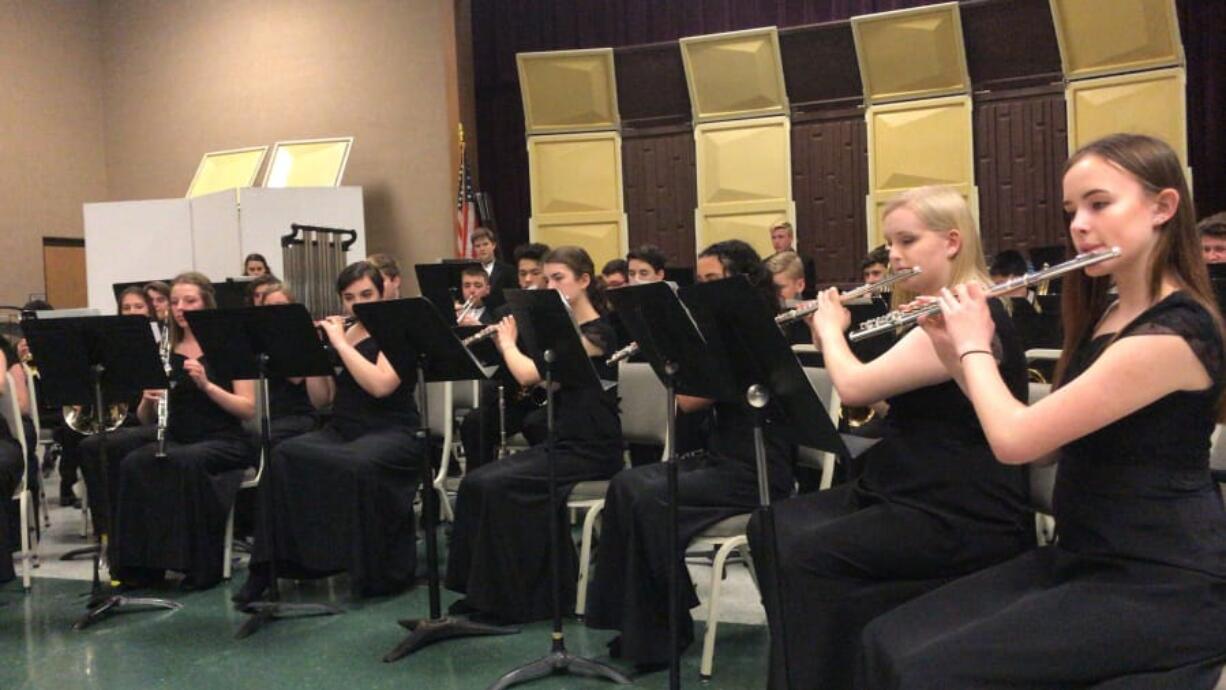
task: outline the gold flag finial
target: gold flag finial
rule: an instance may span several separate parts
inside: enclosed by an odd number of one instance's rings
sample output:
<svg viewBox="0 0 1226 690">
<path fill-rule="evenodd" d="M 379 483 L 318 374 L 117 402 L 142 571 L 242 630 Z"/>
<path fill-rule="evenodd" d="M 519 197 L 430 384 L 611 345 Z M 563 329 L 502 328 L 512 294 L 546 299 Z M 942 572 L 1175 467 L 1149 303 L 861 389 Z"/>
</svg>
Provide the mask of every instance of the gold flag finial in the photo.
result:
<svg viewBox="0 0 1226 690">
<path fill-rule="evenodd" d="M 464 132 L 463 123 L 457 124 L 458 139 L 461 146 L 463 146 L 465 142 L 464 136 Z"/>
</svg>

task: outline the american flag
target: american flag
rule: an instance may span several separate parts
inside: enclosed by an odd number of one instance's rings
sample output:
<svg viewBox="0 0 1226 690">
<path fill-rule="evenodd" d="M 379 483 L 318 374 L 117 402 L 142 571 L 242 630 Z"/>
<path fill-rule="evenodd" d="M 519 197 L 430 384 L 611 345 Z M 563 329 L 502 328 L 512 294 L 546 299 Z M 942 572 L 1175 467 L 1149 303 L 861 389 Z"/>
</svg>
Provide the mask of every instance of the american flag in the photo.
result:
<svg viewBox="0 0 1226 690">
<path fill-rule="evenodd" d="M 472 235 L 477 225 L 477 217 L 478 213 L 472 186 L 472 182 L 467 163 L 467 155 L 463 152 L 458 174 L 456 205 L 456 258 L 472 258 Z"/>
</svg>

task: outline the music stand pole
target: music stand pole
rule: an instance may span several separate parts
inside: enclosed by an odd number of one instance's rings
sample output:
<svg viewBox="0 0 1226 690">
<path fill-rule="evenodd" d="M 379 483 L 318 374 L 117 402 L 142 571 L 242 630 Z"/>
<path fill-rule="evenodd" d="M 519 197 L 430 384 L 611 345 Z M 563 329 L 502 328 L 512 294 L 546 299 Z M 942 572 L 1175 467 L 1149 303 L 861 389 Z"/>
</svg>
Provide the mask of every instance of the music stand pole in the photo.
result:
<svg viewBox="0 0 1226 690">
<path fill-rule="evenodd" d="M 273 474 L 270 470 L 272 459 L 270 403 L 267 377 L 269 356 L 265 351 L 257 355 L 259 367 L 258 383 L 261 401 L 260 410 L 261 420 L 260 429 L 261 451 L 265 466 L 258 489 L 261 494 L 268 492 L 269 500 L 258 501 L 268 541 L 270 585 L 265 599 L 247 603 L 240 608 L 242 612 L 252 614 L 240 627 L 235 635 L 236 639 L 244 639 L 260 629 L 265 624 L 281 618 L 296 616 L 317 616 L 342 614 L 342 610 L 332 605 L 317 603 L 286 603 L 281 601 L 278 584 L 275 521 L 275 510 L 269 510 L 274 504 Z"/>
</svg>

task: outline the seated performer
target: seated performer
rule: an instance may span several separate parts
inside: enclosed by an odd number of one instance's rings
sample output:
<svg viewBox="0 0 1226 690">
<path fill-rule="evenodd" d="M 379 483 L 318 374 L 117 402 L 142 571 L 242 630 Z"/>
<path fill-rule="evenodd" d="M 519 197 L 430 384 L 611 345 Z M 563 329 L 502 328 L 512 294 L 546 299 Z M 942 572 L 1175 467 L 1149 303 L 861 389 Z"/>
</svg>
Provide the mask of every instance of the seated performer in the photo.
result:
<svg viewBox="0 0 1226 690">
<path fill-rule="evenodd" d="M 1068 159 L 1063 178 L 1063 201 L 1072 243 L 1078 252 L 1118 246 L 1121 256 L 1063 276 L 1065 340 L 1055 391 L 1029 408 L 1011 398 L 988 354 L 993 330 L 981 288 L 962 285 L 941 298 L 943 316 L 923 324 L 941 360 L 970 398 L 988 440 L 1001 462 L 1017 466 L 1061 450 L 1053 504 L 1060 537 L 1056 543 L 941 588 L 874 621 L 865 632 L 861 687 L 877 690 L 929 688 L 1176 688 L 1190 690 L 1218 688 L 1226 647 L 1226 512 L 1208 466 L 1210 439 L 1222 410 L 1224 376 L 1222 324 L 1208 287 L 1182 164 L 1170 146 L 1150 137 L 1118 133 L 1088 144 Z"/>
<path fill-rule="evenodd" d="M 888 399 L 884 438 L 856 461 L 851 483 L 782 501 L 774 507 L 777 540 L 770 544 L 759 514 L 750 521 L 749 539 L 772 632 L 769 674 L 769 688 L 850 688 L 861 629 L 871 619 L 950 580 L 1011 558 L 1035 544 L 1033 521 L 1027 507 L 1027 487 L 1024 472 L 998 464 L 971 413 L 970 403 L 943 367 L 924 332 L 914 328 L 878 358 L 863 364 L 851 351 L 845 333 L 851 317 L 833 288 L 818 294 L 819 308 L 812 318 L 813 339 L 822 349 L 826 368 L 844 404 L 860 406 Z M 894 271 L 920 267 L 923 273 L 896 285 L 892 295 L 897 306 L 966 280 L 988 280 L 976 225 L 964 198 L 949 188 L 925 187 L 906 191 L 886 206 L 882 222 Z M 1024 355 L 1003 304 L 993 299 L 990 311 L 996 327 L 991 364 L 1000 367 L 1008 394 L 1024 400 L 1027 392 Z"/>
<path fill-rule="evenodd" d="M 629 283 L 629 273 L 628 262 L 622 259 L 612 259 L 605 263 L 601 271 L 601 278 L 604 289 L 614 289 L 622 287 Z"/>
<path fill-rule="evenodd" d="M 254 278 L 273 275 L 265 257 L 261 254 L 257 253 L 251 253 L 246 256 L 243 263 L 244 267 L 242 275 Z"/>
<path fill-rule="evenodd" d="M 480 326 L 494 323 L 498 320 L 491 309 L 486 309 L 485 300 L 490 294 L 490 286 L 489 277 L 483 269 L 475 264 L 462 269 L 461 280 L 461 297 L 464 303 L 456 306 L 457 324 L 463 326 Z"/>
<path fill-rule="evenodd" d="M 370 596 L 397 592 L 412 583 L 417 562 L 414 504 L 423 452 L 414 436 L 420 420 L 413 395 L 414 380 L 402 381 L 360 321 L 346 328 L 344 316 L 333 316 L 318 322 L 343 367 L 334 384 L 333 419 L 321 429 L 281 442 L 274 451 L 263 480 L 271 483 L 260 494 L 261 510 L 270 511 L 271 520 L 257 519 L 254 551 L 248 580 L 233 600 L 241 605 L 258 599 L 270 585 L 269 560 L 276 557 L 278 574 L 295 578 L 316 578 L 347 571 L 354 596 Z M 337 278 L 337 288 L 347 316 L 353 315 L 353 304 L 379 301 L 383 285 L 381 272 L 365 260 L 348 265 Z M 277 531 L 271 540 L 266 530 L 270 521 Z"/>
<path fill-rule="evenodd" d="M 12 544 L 10 533 L 18 531 L 11 526 L 18 524 L 20 516 L 16 509 L 17 503 L 11 499 L 22 478 L 24 460 L 21 454 L 21 447 L 10 431 L 8 424 L 0 420 L 0 585 L 15 578 L 15 573 L 11 553 L 19 547 L 20 541 Z M 7 339 L 0 335 L 0 372 L 9 370 L 10 365 L 10 357 L 13 353 Z M 9 395 L 14 395 L 16 391 L 8 390 L 7 379 L 0 375 L 0 403 L 9 404 Z"/>
<path fill-rule="evenodd" d="M 571 539 L 562 535 L 559 544 L 549 536 L 549 512 L 554 506 L 547 489 L 548 463 L 546 446 L 540 444 L 470 472 L 459 485 L 445 586 L 468 597 L 452 605 L 452 613 L 474 612 L 500 621 L 523 622 L 547 619 L 552 613 L 553 580 L 549 575 L 550 549 L 560 549 L 561 575 L 560 587 L 563 610 L 573 610 L 578 559 Z M 566 496 L 577 481 L 608 479 L 622 468 L 621 431 L 615 391 L 561 385 L 555 394 L 555 431 L 554 448 L 559 496 Z M 569 304 L 585 348 L 602 379 L 611 380 L 616 375 L 604 362 L 606 355 L 616 349 L 613 333 L 601 311 L 604 301 L 590 256 L 580 247 L 566 246 L 552 249 L 543 260 L 549 287 L 558 291 Z M 496 342 L 510 371 L 521 386 L 539 385 L 543 379 L 533 360 L 518 349 L 516 318 L 510 315 L 500 322 Z M 563 520 L 564 501 L 557 501 L 558 517 Z"/>
<path fill-rule="evenodd" d="M 531 446 L 545 440 L 545 418 L 540 396 L 528 394 L 503 367 L 495 378 L 481 382 L 478 408 L 468 412 L 462 421 L 460 432 L 466 460 L 466 471 L 470 472 L 494 460 L 501 433 L 498 394 L 499 386 L 503 388 L 503 410 L 501 416 L 506 422 L 505 436 L 509 437 L 522 432 Z M 550 248 L 545 244 L 533 243 L 519 246 L 514 252 L 519 288 L 527 290 L 544 289 L 547 285 L 543 261 Z M 497 310 L 499 317 L 509 315 L 509 309 L 505 305 Z"/>
<path fill-rule="evenodd" d="M 634 285 L 664 280 L 667 258 L 661 250 L 654 245 L 646 244 L 628 252 L 626 261 L 629 280 L 629 284 Z"/>
<path fill-rule="evenodd" d="M 799 255 L 789 249 L 777 253 L 765 260 L 764 265 L 772 277 L 776 299 L 781 308 L 789 309 L 797 306 L 806 288 L 804 265 Z M 811 337 L 807 325 L 801 320 L 795 320 L 784 329 L 785 335 L 791 344 L 809 344 Z"/>
<path fill-rule="evenodd" d="M 157 422 L 159 398 L 168 394 L 168 417 L 165 429 L 164 457 L 157 457 L 159 444 L 137 434 L 128 440 L 147 441 L 133 450 L 108 441 L 109 488 L 115 500 L 110 554 L 112 575 L 130 586 L 150 585 L 162 579 L 167 569 L 185 573 L 184 586 L 197 589 L 209 588 L 221 580 L 224 527 L 242 479 L 243 470 L 255 463 L 256 451 L 241 422 L 255 417 L 253 382 L 220 380 L 211 372 L 184 313 L 189 311 L 216 308 L 212 285 L 206 276 L 188 271 L 171 281 L 170 368 L 170 391 L 145 391 L 137 412 L 143 423 Z M 103 491 L 91 485 L 91 496 L 103 496 Z M 83 448 L 84 460 L 96 462 Z"/>
<path fill-rule="evenodd" d="M 118 301 L 118 310 L 120 315 L 139 315 L 151 319 L 153 310 L 147 295 L 141 287 L 133 285 L 126 288 L 120 293 Z"/>
<path fill-rule="evenodd" d="M 367 261 L 379 271 L 383 281 L 383 289 L 382 300 L 388 300 L 400 299 L 401 271 L 398 262 L 392 255 L 385 253 L 377 253 L 368 257 Z"/>
<path fill-rule="evenodd" d="M 588 627 L 619 630 L 621 634 L 610 643 L 611 655 L 637 663 L 644 670 L 664 665 L 669 661 L 668 636 L 668 505 L 666 464 L 657 463 L 628 469 L 614 477 L 607 492 L 595 573 L 590 587 L 586 619 Z M 758 505 L 752 413 L 742 404 L 677 395 L 678 410 L 688 413 L 709 409 L 706 453 L 685 457 L 678 469 L 679 545 L 685 545 L 706 528 L 732 516 L 747 513 Z M 777 310 L 771 278 L 757 253 L 744 241 L 730 240 L 710 245 L 697 258 L 697 274 L 702 282 L 743 275 L 748 277 L 761 296 L 762 309 L 774 314 Z M 792 465 L 793 446 L 780 435 L 779 428 L 768 416 L 766 444 L 772 496 L 778 499 L 791 494 L 793 483 Z M 679 602 L 680 644 L 683 649 L 693 641 L 693 624 L 688 611 L 699 604 L 691 582 L 685 577 Z"/>
<path fill-rule="evenodd" d="M 143 289 L 149 300 L 149 303 L 152 309 L 152 314 L 151 318 L 160 322 L 166 322 L 169 316 L 170 286 L 161 281 L 154 281 L 144 285 Z"/>
<path fill-rule="evenodd" d="M 317 423 L 317 409 L 327 406 L 333 398 L 333 378 L 326 377 L 298 377 L 292 378 L 268 377 L 270 429 L 271 445 L 275 446 L 284 440 L 313 430 Z M 291 304 L 295 301 L 289 289 L 278 281 L 264 292 L 260 304 L 264 306 Z"/>
</svg>

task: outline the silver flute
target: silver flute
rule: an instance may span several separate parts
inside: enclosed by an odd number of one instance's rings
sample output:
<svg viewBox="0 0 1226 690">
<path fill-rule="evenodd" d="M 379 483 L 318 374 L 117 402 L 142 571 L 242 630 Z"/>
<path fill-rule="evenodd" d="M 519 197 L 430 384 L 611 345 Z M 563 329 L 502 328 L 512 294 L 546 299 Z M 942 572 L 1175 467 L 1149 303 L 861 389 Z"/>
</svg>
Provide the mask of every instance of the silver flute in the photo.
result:
<svg viewBox="0 0 1226 690">
<path fill-rule="evenodd" d="M 499 425 L 499 432 L 500 440 L 496 455 L 496 459 L 501 459 L 508 454 L 506 426 L 506 409 L 504 385 L 500 382 L 497 387 L 498 401 Z"/>
<path fill-rule="evenodd" d="M 634 356 L 640 351 L 640 347 L 636 340 L 614 352 L 606 361 L 606 366 L 615 366 L 620 362 Z"/>
<path fill-rule="evenodd" d="M 1060 275 L 1074 271 L 1120 256 L 1121 250 L 1116 246 L 1079 254 L 1074 258 L 1051 267 L 1031 272 L 987 287 L 985 292 L 988 297 L 998 296 L 1023 287 L 1028 287 Z M 907 312 L 896 310 L 877 318 L 863 322 L 858 329 L 848 337 L 852 343 L 915 324 L 921 316 L 938 314 L 941 310 L 940 305 L 935 302 Z"/>
<path fill-rule="evenodd" d="M 157 445 L 155 457 L 162 459 L 167 457 L 165 446 L 169 414 L 169 400 L 170 390 L 174 385 L 170 378 L 172 373 L 171 360 L 171 341 L 168 317 L 159 346 L 159 354 L 166 375 L 168 379 L 167 388 L 157 402 L 157 428 L 156 437 Z"/>
<path fill-rule="evenodd" d="M 875 283 L 867 283 L 842 294 L 839 297 L 840 302 L 844 303 L 884 289 L 900 281 L 922 273 L 921 267 L 916 266 L 890 275 Z M 815 301 L 779 314 L 775 318 L 776 325 L 784 326 L 818 311 L 818 303 Z"/>
<path fill-rule="evenodd" d="M 476 343 L 494 336 L 497 332 L 498 324 L 492 324 L 461 340 L 461 344 L 468 347 Z"/>
</svg>

